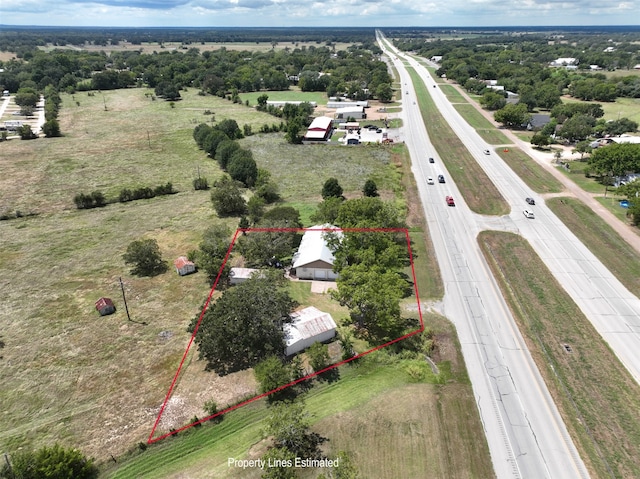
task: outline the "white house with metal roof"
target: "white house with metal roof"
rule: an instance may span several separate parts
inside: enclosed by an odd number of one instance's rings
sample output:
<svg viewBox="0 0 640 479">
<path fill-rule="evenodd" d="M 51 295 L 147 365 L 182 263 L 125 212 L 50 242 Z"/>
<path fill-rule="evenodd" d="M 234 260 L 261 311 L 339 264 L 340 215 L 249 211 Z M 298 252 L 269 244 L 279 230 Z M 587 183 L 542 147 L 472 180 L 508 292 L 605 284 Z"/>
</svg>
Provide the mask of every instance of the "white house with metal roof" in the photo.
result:
<svg viewBox="0 0 640 479">
<path fill-rule="evenodd" d="M 334 255 L 329 248 L 325 237 L 328 232 L 336 227 L 329 225 L 316 225 L 306 230 L 303 236 L 297 252 L 293 258 L 293 263 L 292 267 L 295 271 L 295 275 L 300 279 L 323 280 L 335 280 L 339 275 L 333 272 Z M 343 234 L 338 230 L 339 238 Z"/>
<path fill-rule="evenodd" d="M 328 341 L 335 337 L 337 325 L 330 314 L 322 311 L 312 306 L 290 314 L 292 322 L 283 325 L 286 346 L 285 353 L 288 356 L 295 354 L 311 346 L 316 342 L 323 342 Z"/>
</svg>

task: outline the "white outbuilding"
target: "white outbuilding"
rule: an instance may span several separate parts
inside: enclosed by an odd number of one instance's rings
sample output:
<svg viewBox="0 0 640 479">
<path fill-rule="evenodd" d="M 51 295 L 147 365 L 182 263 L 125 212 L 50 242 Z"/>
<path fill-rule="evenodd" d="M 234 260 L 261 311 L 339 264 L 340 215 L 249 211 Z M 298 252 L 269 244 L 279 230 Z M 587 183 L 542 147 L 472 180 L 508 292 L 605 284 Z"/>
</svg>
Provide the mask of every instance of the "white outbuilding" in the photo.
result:
<svg viewBox="0 0 640 479">
<path fill-rule="evenodd" d="M 230 280 L 230 284 L 234 285 L 235 284 L 239 284 L 244 282 L 251 278 L 255 273 L 259 271 L 258 269 L 251 268 L 235 267 L 231 267 L 229 275 Z"/>
<path fill-rule="evenodd" d="M 334 255 L 329 248 L 326 239 L 326 235 L 336 228 L 330 225 L 316 225 L 306 230 L 303 236 L 297 252 L 293 258 L 293 263 L 292 267 L 295 271 L 296 277 L 300 279 L 323 280 L 335 280 L 339 275 L 333 272 Z M 337 234 L 341 237 L 341 232 L 337 229 Z"/>
<path fill-rule="evenodd" d="M 322 311 L 312 306 L 290 314 L 292 322 L 283 324 L 286 345 L 285 354 L 288 356 L 295 354 L 311 346 L 316 342 L 325 342 L 330 340 L 335 337 L 337 325 L 330 314 Z"/>
</svg>

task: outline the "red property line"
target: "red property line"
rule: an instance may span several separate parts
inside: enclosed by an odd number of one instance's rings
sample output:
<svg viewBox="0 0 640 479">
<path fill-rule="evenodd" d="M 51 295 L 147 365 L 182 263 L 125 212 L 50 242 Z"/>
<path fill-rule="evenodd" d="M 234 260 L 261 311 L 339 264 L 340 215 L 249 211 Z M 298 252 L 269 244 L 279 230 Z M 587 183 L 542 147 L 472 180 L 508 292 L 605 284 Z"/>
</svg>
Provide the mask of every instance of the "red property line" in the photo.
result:
<svg viewBox="0 0 640 479">
<path fill-rule="evenodd" d="M 345 364 L 424 331 L 424 324 L 417 285 L 409 232 L 407 228 L 247 228 L 237 230 L 228 249 L 221 267 L 211 289 L 174 377 L 147 441 L 147 444 L 151 444 L 222 415 L 260 399 Z M 358 232 L 404 232 L 407 243 L 415 294 L 417 301 L 420 326 L 419 328 L 398 338 L 368 350 L 353 357 L 339 362 L 267 392 L 261 394 L 202 419 L 155 438 L 153 436 L 172 393 L 189 351 L 192 345 L 203 318 L 230 254 L 240 233 L 263 232 L 303 232 L 305 231 Z"/>
</svg>

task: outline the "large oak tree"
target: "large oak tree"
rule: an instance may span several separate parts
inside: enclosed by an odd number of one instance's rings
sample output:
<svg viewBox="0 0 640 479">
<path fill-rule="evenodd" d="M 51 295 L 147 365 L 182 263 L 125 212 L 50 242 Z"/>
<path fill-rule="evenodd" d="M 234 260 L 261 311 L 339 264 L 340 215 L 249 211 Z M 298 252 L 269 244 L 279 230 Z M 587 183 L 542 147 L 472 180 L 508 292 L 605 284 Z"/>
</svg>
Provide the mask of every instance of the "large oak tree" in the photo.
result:
<svg viewBox="0 0 640 479">
<path fill-rule="evenodd" d="M 283 323 L 289 321 L 289 314 L 296 305 L 284 288 L 284 279 L 280 271 L 264 272 L 258 277 L 254 277 L 226 291 L 206 310 L 195 339 L 199 347 L 199 357 L 207 362 L 207 369 L 211 369 L 222 375 L 251 367 L 269 356 L 283 356 L 285 348 L 284 335 L 282 327 Z"/>
</svg>

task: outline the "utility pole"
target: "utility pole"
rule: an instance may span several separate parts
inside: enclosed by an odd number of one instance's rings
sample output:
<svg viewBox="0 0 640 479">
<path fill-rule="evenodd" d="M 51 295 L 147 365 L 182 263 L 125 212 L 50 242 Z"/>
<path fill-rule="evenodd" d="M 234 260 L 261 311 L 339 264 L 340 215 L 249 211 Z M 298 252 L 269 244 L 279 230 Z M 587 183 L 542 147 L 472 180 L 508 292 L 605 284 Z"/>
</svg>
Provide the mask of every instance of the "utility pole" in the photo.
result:
<svg viewBox="0 0 640 479">
<path fill-rule="evenodd" d="M 123 299 L 125 306 L 126 313 L 129 321 L 131 321 L 126 300 L 125 292 L 123 283 L 121 277 L 119 277 L 119 280 L 121 288 Z"/>
</svg>

